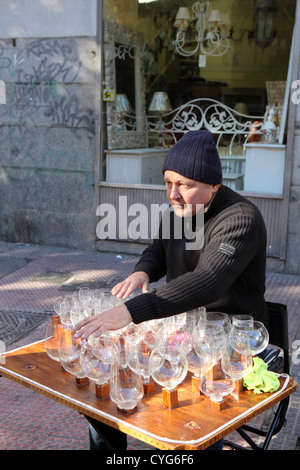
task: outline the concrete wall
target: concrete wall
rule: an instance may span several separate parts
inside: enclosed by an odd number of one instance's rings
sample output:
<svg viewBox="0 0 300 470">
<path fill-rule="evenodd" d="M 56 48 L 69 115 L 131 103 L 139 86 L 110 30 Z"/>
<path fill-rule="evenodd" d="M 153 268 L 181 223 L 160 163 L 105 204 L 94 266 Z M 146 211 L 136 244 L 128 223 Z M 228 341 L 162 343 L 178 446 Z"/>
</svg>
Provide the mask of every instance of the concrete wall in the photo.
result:
<svg viewBox="0 0 300 470">
<path fill-rule="evenodd" d="M 97 26 L 96 21 L 97 16 L 95 13 L 97 0 L 0 0 L 1 24 L 1 38 L 43 38 L 96 36 L 96 30 Z"/>
<path fill-rule="evenodd" d="M 1 22 L 0 36 L 7 39 L 0 39 L 0 79 L 6 83 L 6 105 L 0 106 L 0 239 L 8 241 L 61 245 L 79 248 L 93 248 L 95 236 L 94 192 L 95 138 L 95 102 L 97 67 L 98 60 L 95 43 L 95 1 L 83 0 L 20 0 L 7 2 L 0 0 Z M 47 22 L 41 23 L 47 13 Z M 17 35 L 19 24 L 21 37 Z M 92 37 L 87 37 L 90 30 Z M 12 10 L 9 16 L 8 7 Z"/>
</svg>

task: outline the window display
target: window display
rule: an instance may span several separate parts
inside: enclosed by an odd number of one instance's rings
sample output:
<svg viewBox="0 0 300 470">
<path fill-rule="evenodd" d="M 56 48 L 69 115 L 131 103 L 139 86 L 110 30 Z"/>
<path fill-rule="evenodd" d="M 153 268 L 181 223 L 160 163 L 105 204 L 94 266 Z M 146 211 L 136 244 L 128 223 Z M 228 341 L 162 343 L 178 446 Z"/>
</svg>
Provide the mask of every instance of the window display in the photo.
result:
<svg viewBox="0 0 300 470">
<path fill-rule="evenodd" d="M 288 71 L 296 2 L 291 0 L 284 4 L 274 1 L 266 9 L 262 2 L 232 0 L 225 3 L 218 0 L 192 2 L 192 0 L 183 2 L 166 0 L 143 2 L 132 0 L 106 0 L 103 4 L 104 32 L 104 90 L 112 89 L 112 98 L 104 101 L 104 113 L 106 117 L 106 144 L 104 150 L 129 149 L 170 148 L 187 130 L 205 128 L 214 132 L 224 162 L 225 183 L 238 190 L 244 190 L 246 148 L 243 144 L 261 141 L 262 129 L 271 113 L 277 121 L 275 143 L 284 144 L 284 129 L 280 129 L 281 121 L 285 124 L 283 117 L 286 83 Z M 280 84 L 280 93 L 275 99 L 270 90 Z M 167 105 L 162 107 L 162 97 Z"/>
</svg>

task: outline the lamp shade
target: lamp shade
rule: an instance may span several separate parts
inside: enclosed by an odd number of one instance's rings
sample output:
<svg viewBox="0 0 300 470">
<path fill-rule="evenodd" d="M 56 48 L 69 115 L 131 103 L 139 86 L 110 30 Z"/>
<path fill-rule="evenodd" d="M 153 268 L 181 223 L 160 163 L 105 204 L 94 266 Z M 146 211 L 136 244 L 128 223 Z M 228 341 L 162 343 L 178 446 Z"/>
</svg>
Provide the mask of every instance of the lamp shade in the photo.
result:
<svg viewBox="0 0 300 470">
<path fill-rule="evenodd" d="M 185 30 L 188 28 L 190 19 L 190 14 L 188 8 L 184 7 L 180 7 L 177 13 L 174 24 L 174 27 L 181 30 Z"/>
<path fill-rule="evenodd" d="M 222 13 L 221 15 L 220 24 L 228 26 L 231 26 L 231 21 L 228 14 L 226 13 Z"/>
<path fill-rule="evenodd" d="M 188 8 L 184 7 L 180 7 L 178 11 L 176 16 L 176 20 L 186 20 L 190 21 L 190 14 Z"/>
<path fill-rule="evenodd" d="M 221 24 L 221 30 L 220 34 L 222 38 L 231 36 L 230 35 L 231 22 L 228 14 L 226 13 L 221 13 L 220 26 Z"/>
<path fill-rule="evenodd" d="M 217 23 L 221 22 L 222 17 L 220 11 L 216 9 L 214 9 L 209 16 L 208 21 L 210 23 L 219 22 Z"/>
<path fill-rule="evenodd" d="M 234 110 L 239 113 L 241 114 L 248 115 L 248 109 L 246 103 L 241 102 L 237 102 L 234 107 Z"/>
<path fill-rule="evenodd" d="M 126 94 L 117 94 L 116 97 L 116 109 L 118 113 L 131 113 L 132 111 L 132 107 Z"/>
<path fill-rule="evenodd" d="M 161 113 L 171 111 L 172 109 L 168 96 L 166 92 L 158 91 L 160 92 L 155 92 L 150 103 L 148 110 L 150 112 Z"/>
</svg>

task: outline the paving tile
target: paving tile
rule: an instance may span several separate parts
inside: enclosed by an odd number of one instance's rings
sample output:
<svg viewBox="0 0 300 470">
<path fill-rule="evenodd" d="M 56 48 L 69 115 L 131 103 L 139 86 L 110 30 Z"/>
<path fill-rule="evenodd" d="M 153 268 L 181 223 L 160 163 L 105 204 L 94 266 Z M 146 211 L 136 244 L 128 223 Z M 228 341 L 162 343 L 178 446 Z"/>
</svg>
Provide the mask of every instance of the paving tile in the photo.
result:
<svg viewBox="0 0 300 470">
<path fill-rule="evenodd" d="M 4 243 L 0 241 L 0 263 L 7 270 L 0 280 L 1 309 L 15 311 L 48 314 L 53 313 L 53 300 L 64 293 L 59 274 L 72 273 L 73 288 L 80 281 L 110 283 L 117 277 L 123 278 L 131 273 L 137 258 L 133 256 L 114 253 L 87 252 L 53 247 Z M 5 405 L 0 407 L 0 450 L 85 450 L 89 449 L 88 424 L 84 416 L 69 408 L 32 391 L 3 377 L 0 377 L 0 402 Z M 291 344 L 297 336 L 300 325 L 300 276 L 267 273 L 267 284 L 266 299 L 274 302 L 287 303 L 289 312 L 289 330 Z M 300 401 L 299 390 L 291 398 L 291 403 L 287 417 L 287 426 L 271 441 L 270 450 L 293 450 L 299 441 L 300 432 L 299 405 Z M 25 336 L 7 348 L 12 349 L 45 338 L 47 320 Z M 128 450 L 154 450 L 152 447 L 136 439 L 128 437 Z M 299 383 L 300 377 L 300 365 L 293 365 L 291 373 L 292 377 Z M 229 439 L 245 446 L 244 442 L 236 432 L 230 434 Z M 252 423 L 262 427 L 266 413 L 254 419 Z M 50 273 L 58 273 L 56 284 L 54 274 L 51 278 Z"/>
</svg>

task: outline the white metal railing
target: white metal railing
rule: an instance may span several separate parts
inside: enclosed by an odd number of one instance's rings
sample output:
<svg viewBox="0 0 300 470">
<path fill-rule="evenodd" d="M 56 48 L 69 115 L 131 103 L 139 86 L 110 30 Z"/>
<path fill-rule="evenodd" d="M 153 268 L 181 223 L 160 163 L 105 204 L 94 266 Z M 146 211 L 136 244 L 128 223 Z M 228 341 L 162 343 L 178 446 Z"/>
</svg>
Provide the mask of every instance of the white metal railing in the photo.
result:
<svg viewBox="0 0 300 470">
<path fill-rule="evenodd" d="M 147 123 L 148 135 L 155 134 L 165 139 L 168 137 L 175 143 L 185 133 L 191 130 L 201 130 L 205 129 L 210 131 L 217 136 L 216 145 L 228 146 L 228 153 L 231 154 L 233 145 L 242 145 L 255 138 L 255 134 L 261 134 L 261 129 L 264 123 L 264 116 L 255 116 L 245 115 L 240 113 L 220 102 L 213 99 L 203 98 L 199 98 L 188 102 L 170 112 L 159 116 L 155 115 L 147 116 Z"/>
</svg>

